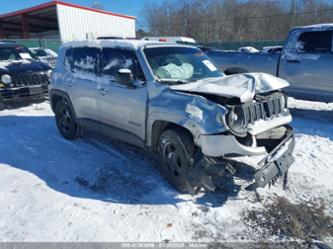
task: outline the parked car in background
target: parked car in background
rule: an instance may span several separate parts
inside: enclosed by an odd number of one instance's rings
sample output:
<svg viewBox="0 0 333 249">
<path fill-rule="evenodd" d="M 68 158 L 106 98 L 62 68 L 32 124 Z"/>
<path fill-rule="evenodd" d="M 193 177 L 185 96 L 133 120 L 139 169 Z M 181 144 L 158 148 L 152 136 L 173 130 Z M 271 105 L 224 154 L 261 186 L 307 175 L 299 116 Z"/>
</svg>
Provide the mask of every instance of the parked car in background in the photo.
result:
<svg viewBox="0 0 333 249">
<path fill-rule="evenodd" d="M 238 52 L 251 53 L 257 53 L 261 52 L 257 49 L 253 47 L 247 46 L 243 47 L 240 47 L 238 50 Z"/>
<path fill-rule="evenodd" d="M 48 92 L 48 88 L 51 71 L 51 67 L 48 65 L 36 59 L 29 49 L 21 45 L 14 43 L 5 43 L 0 45 L 0 110 L 3 110 L 7 101 L 19 98 L 40 96 L 45 94 Z"/>
<path fill-rule="evenodd" d="M 309 26 L 298 27 L 291 30 L 289 36 L 281 53 L 252 53 L 227 52 L 212 50 L 205 53 L 214 61 L 216 65 L 226 73 L 231 74 L 249 72 L 266 72 L 277 76 L 288 81 L 291 84 L 287 91 L 291 96 L 311 100 L 333 102 L 333 69 L 332 71 L 333 59 L 332 39 L 333 35 L 333 24 L 321 24 Z"/>
<path fill-rule="evenodd" d="M 65 139 L 77 139 L 82 128 L 91 129 L 142 148 L 147 148 L 160 159 L 159 168 L 171 184 L 179 190 L 194 193 L 201 188 L 214 191 L 215 187 L 213 179 L 236 171 L 231 169 L 233 158 L 241 156 L 262 157 L 262 161 L 257 166 L 249 190 L 264 186 L 278 177 L 284 177 L 285 183 L 288 170 L 293 161 L 292 153 L 294 146 L 293 129 L 288 125 L 292 118 L 287 106 L 287 97 L 282 89 L 288 86 L 287 82 L 274 76 L 266 74 L 246 74 L 227 76 L 223 75 L 203 52 L 194 46 L 156 42 L 125 40 L 99 40 L 65 44 L 60 50 L 57 65 L 52 74 L 50 89 L 50 102 L 59 131 Z"/>
<path fill-rule="evenodd" d="M 35 47 L 33 48 L 29 48 L 30 51 L 40 60 L 45 63 L 46 63 L 53 68 L 54 67 L 58 56 L 57 53 L 50 49 L 46 48 L 39 47 Z"/>
<path fill-rule="evenodd" d="M 283 48 L 283 46 L 266 46 L 262 48 L 261 52 L 264 53 L 270 53 L 268 54 L 277 53 L 281 53 Z"/>
</svg>

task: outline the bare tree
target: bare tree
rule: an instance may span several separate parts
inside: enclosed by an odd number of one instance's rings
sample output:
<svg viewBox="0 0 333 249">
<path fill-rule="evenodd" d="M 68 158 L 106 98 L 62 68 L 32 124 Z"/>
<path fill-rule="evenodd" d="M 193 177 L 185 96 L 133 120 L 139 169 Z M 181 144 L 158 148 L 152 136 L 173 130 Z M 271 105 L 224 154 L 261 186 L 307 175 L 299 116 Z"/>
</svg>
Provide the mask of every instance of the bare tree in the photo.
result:
<svg viewBox="0 0 333 249">
<path fill-rule="evenodd" d="M 249 0 L 245 1 L 233 0 L 165 0 L 161 2 L 156 2 L 150 1 L 145 4 L 142 12 L 145 17 L 145 22 L 152 35 L 159 36 L 165 35 L 172 36 L 190 36 L 201 42 L 225 42 L 238 41 L 261 40 L 284 40 L 291 27 L 310 24 L 326 22 L 333 22 L 333 1 L 323 0 L 292 0 L 288 1 L 280 0 Z"/>
</svg>

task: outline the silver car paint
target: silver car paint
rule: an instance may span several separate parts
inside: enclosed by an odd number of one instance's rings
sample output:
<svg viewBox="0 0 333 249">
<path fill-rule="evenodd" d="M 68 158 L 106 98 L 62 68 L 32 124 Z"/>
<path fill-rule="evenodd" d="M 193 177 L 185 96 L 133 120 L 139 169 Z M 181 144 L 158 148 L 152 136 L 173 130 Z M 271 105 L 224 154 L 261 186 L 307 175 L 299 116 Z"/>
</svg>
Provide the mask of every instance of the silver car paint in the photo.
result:
<svg viewBox="0 0 333 249">
<path fill-rule="evenodd" d="M 145 139 L 145 116 L 147 104 L 146 105 L 147 97 L 147 90 L 146 86 L 141 87 L 133 89 L 129 89 L 114 83 L 109 83 L 111 84 L 106 84 L 97 90 L 98 92 L 97 105 L 100 115 L 100 122 L 115 127 L 121 127 L 123 130 L 134 134 L 143 140 Z"/>
<path fill-rule="evenodd" d="M 71 97 L 71 101 L 77 118 L 86 119 L 90 119 L 99 120 L 100 116 L 97 107 L 97 100 L 99 96 L 97 91 L 96 91 L 98 84 L 93 78 L 86 77 L 78 78 L 63 64 L 66 49 L 62 48 L 64 49 L 60 49 L 56 67 L 53 71 L 52 76 L 52 84 L 50 85 L 50 89 L 54 89 L 53 88 L 61 90 L 67 93 Z"/>
<path fill-rule="evenodd" d="M 225 120 L 225 115 L 228 111 L 226 107 L 211 101 L 199 95 L 179 92 L 172 90 L 167 86 L 156 82 L 155 78 L 148 64 L 143 52 L 143 47 L 138 47 L 136 51 L 138 59 L 146 78 L 146 84 L 137 89 L 130 89 L 114 84 L 107 80 L 87 77 L 81 78 L 74 75 L 63 65 L 64 55 L 66 48 L 61 49 L 58 59 L 56 68 L 53 73 L 50 88 L 50 93 L 53 89 L 65 91 L 68 94 L 73 105 L 74 111 L 77 118 L 84 118 L 97 120 L 108 125 L 125 130 L 141 138 L 147 146 L 153 145 L 153 131 L 155 122 L 159 121 L 163 121 L 176 124 L 189 130 L 194 138 L 194 142 L 203 148 L 203 152 L 207 155 L 222 156 L 228 153 L 236 153 L 242 155 L 254 155 L 263 154 L 266 152 L 263 148 L 247 147 L 238 143 L 233 135 L 221 136 L 220 134 L 228 130 Z M 220 146 L 231 143 L 229 150 L 223 151 Z M 271 127 L 276 127 L 282 124 L 278 118 Z M 289 123 L 284 121 L 283 124 Z"/>
<path fill-rule="evenodd" d="M 286 81 L 269 74 L 263 73 L 245 73 L 243 74 L 238 74 L 220 77 L 221 78 L 209 78 L 185 84 L 175 85 L 170 86 L 170 89 L 174 90 L 190 92 L 197 93 L 206 93 L 224 97 L 237 97 L 243 103 L 253 100 L 255 94 L 265 93 L 270 92 L 288 87 L 289 83 Z"/>
</svg>

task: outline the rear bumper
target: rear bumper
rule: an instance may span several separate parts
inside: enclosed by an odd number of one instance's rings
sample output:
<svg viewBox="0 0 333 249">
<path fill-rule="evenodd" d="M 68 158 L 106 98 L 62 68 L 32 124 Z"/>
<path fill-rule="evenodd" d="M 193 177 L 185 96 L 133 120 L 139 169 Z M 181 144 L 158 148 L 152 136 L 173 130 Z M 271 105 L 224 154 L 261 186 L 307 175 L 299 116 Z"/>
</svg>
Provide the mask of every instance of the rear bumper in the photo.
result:
<svg viewBox="0 0 333 249">
<path fill-rule="evenodd" d="M 0 99 L 1 97 L 4 101 L 9 100 L 19 99 L 27 97 L 34 97 L 43 96 L 48 93 L 48 86 L 46 85 L 38 85 L 34 86 L 31 86 L 14 88 L 6 89 L 0 89 Z"/>
</svg>

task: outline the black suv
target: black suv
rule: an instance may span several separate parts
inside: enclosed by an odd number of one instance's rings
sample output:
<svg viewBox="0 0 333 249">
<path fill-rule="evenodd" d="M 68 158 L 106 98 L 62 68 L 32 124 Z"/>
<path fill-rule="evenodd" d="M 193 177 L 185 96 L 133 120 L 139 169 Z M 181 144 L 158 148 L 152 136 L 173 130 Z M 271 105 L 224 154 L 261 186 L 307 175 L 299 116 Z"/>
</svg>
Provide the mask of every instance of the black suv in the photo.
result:
<svg viewBox="0 0 333 249">
<path fill-rule="evenodd" d="M 0 44 L 0 110 L 4 109 L 7 100 L 26 97 L 33 97 L 43 95 L 47 93 L 51 71 L 51 67 L 44 63 L 36 59 L 29 49 L 21 45 L 14 43 L 7 43 L 3 44 Z"/>
</svg>

